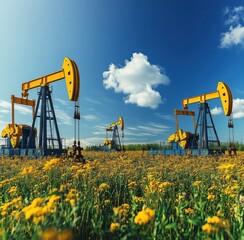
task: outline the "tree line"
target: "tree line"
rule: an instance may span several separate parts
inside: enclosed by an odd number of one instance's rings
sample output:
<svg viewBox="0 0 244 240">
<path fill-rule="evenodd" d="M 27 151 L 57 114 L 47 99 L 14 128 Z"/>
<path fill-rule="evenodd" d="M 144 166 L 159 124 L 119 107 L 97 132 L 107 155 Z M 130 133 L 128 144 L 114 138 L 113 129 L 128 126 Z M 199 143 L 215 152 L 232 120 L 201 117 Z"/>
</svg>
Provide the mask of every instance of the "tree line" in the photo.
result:
<svg viewBox="0 0 244 240">
<path fill-rule="evenodd" d="M 127 151 L 139 151 L 146 150 L 144 151 L 151 150 L 160 150 L 171 149 L 171 148 L 170 144 L 165 144 L 162 142 L 158 143 L 154 143 L 136 144 L 128 144 L 124 145 L 124 150 Z M 100 145 L 89 145 L 91 146 L 86 146 L 84 150 L 89 151 L 99 151 L 103 149 L 104 148 Z M 237 151 L 244 151 L 244 144 L 240 142 L 235 142 L 234 145 Z M 229 143 L 228 142 L 224 142 L 220 144 L 222 150 L 227 150 L 229 145 Z"/>
</svg>

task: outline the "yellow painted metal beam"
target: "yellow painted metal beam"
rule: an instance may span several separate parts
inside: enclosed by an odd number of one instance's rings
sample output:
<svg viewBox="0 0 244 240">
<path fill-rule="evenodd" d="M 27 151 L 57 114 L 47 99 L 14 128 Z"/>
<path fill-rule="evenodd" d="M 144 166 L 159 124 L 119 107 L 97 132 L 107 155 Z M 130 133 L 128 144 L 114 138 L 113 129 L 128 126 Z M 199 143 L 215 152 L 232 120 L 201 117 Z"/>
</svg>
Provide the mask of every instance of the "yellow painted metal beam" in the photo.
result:
<svg viewBox="0 0 244 240">
<path fill-rule="evenodd" d="M 193 117 L 194 131 L 196 130 L 196 122 L 195 115 L 195 111 L 181 110 L 174 109 L 174 111 L 176 122 L 176 131 L 180 130 L 179 129 L 178 116 L 181 115 L 187 116 L 191 116 Z"/>
<path fill-rule="evenodd" d="M 233 103 L 233 99 L 232 94 L 230 89 L 225 83 L 219 82 L 218 85 L 217 90 L 219 93 L 223 108 L 224 112 L 226 116 L 230 116 L 232 112 Z"/>
<path fill-rule="evenodd" d="M 182 115 L 195 116 L 195 111 L 193 111 L 179 110 L 175 109 L 175 111 L 174 109 L 175 115 Z"/>
<path fill-rule="evenodd" d="M 118 121 L 109 125 L 109 129 L 111 129 L 111 128 L 116 126 L 119 125 L 120 125 L 122 132 L 124 129 L 124 121 L 122 117 L 120 116 Z"/>
<path fill-rule="evenodd" d="M 233 101 L 231 92 L 229 88 L 225 83 L 221 82 L 219 82 L 217 87 L 217 91 L 215 92 L 204 94 L 197 96 L 189 98 L 183 99 L 182 103 L 183 109 L 187 110 L 189 104 L 196 103 L 198 102 L 203 103 L 209 100 L 219 98 L 221 99 L 223 109 L 226 116 L 228 116 L 231 114 L 232 110 Z"/>
<path fill-rule="evenodd" d="M 39 78 L 26 82 L 22 84 L 22 90 L 24 98 L 25 96 L 29 89 L 30 90 L 39 87 L 43 86 L 47 86 L 48 84 L 59 80 L 64 78 L 65 77 L 64 72 L 63 70 L 56 72 Z"/>
<path fill-rule="evenodd" d="M 22 84 L 22 97 L 24 98 L 28 98 L 28 91 L 35 88 L 43 86 L 48 86 L 49 84 L 54 82 L 65 78 L 68 96 L 71 101 L 77 101 L 79 97 L 80 82 L 79 73 L 78 67 L 74 61 L 68 58 L 65 58 L 62 66 L 63 70 L 49 74 L 33 80 L 26 82 Z"/>
<path fill-rule="evenodd" d="M 25 99 L 16 97 L 13 95 L 11 95 L 11 99 L 12 111 L 12 126 L 14 126 L 15 119 L 14 108 L 14 104 L 19 104 L 29 106 L 33 107 L 32 108 L 32 116 L 34 120 L 35 108 L 35 102 L 37 101 L 33 100 Z"/>
</svg>

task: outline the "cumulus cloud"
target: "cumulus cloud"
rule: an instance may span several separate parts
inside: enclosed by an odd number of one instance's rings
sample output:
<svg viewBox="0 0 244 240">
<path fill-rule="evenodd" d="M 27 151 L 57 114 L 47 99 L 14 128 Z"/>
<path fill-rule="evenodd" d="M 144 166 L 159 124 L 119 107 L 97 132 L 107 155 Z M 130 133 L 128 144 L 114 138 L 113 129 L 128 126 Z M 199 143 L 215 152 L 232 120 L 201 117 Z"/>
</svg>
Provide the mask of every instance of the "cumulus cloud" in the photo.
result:
<svg viewBox="0 0 244 240">
<path fill-rule="evenodd" d="M 163 102 L 163 101 L 159 92 L 154 90 L 159 84 L 168 85 L 170 81 L 166 75 L 161 67 L 156 65 L 152 65 L 148 60 L 147 56 L 141 53 L 134 53 L 130 61 L 126 60 L 125 62 L 125 66 L 120 68 L 115 66 L 114 64 L 111 64 L 108 71 L 103 72 L 103 84 L 106 89 L 114 89 L 116 93 L 123 93 L 127 96 L 124 100 L 125 103 L 137 104 L 137 106 L 144 107 L 157 108 L 159 104 Z"/>
<path fill-rule="evenodd" d="M 233 108 L 232 110 L 233 118 L 243 118 L 244 116 L 244 99 L 236 98 L 237 99 L 233 99 Z M 211 110 L 211 114 L 216 115 L 222 114 L 223 112 L 223 111 L 222 107 L 216 107 Z"/>
<path fill-rule="evenodd" d="M 231 26 L 228 32 L 222 34 L 221 43 L 221 48 L 228 48 L 234 45 L 244 45 L 244 26 L 242 26 L 239 24 L 235 27 Z"/>
<path fill-rule="evenodd" d="M 236 7 L 232 8 L 234 9 L 226 8 L 225 15 L 227 19 L 225 22 L 226 26 L 229 28 L 227 32 L 221 34 L 220 47 L 223 48 L 229 48 L 232 46 L 236 45 L 240 45 L 244 46 L 244 8 L 243 6 L 240 6 Z"/>
<path fill-rule="evenodd" d="M 218 115 L 223 113 L 223 109 L 220 107 L 213 107 L 215 108 L 211 109 L 211 114 L 214 115 Z"/>
<path fill-rule="evenodd" d="M 238 99 L 234 99 L 233 102 L 233 118 L 243 118 L 244 116 L 244 99 L 236 98 Z"/>
</svg>

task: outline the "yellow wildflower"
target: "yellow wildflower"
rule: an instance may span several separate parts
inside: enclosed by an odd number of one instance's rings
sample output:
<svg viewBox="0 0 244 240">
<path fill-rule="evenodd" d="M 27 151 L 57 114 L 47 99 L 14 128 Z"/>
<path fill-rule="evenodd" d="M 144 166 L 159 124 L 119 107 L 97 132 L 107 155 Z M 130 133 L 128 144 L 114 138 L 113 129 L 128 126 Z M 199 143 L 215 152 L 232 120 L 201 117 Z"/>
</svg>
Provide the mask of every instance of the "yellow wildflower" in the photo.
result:
<svg viewBox="0 0 244 240">
<path fill-rule="evenodd" d="M 215 199 L 215 195 L 211 193 L 209 193 L 207 199 L 210 200 L 214 200 Z"/>
<path fill-rule="evenodd" d="M 222 191 L 227 195 L 228 195 L 233 198 L 237 196 L 238 194 L 238 190 L 240 187 L 239 185 L 235 185 L 233 186 L 228 186 Z"/>
<path fill-rule="evenodd" d="M 208 190 L 210 191 L 218 189 L 219 188 L 215 185 L 212 185 Z"/>
<path fill-rule="evenodd" d="M 118 223 L 111 223 L 110 228 L 110 232 L 114 232 L 120 229 L 120 224 Z"/>
<path fill-rule="evenodd" d="M 22 202 L 22 196 L 19 197 L 15 198 L 12 200 L 13 205 L 14 204 L 17 204 L 19 208 L 19 204 L 20 202 L 22 206 L 21 200 Z"/>
<path fill-rule="evenodd" d="M 43 208 L 42 210 L 44 214 L 48 213 L 52 213 L 55 212 L 55 208 L 58 203 L 57 200 L 60 199 L 60 196 L 54 195 L 52 195 L 47 198 L 48 202 L 46 204 Z"/>
<path fill-rule="evenodd" d="M 32 201 L 31 206 L 33 207 L 40 206 L 42 204 L 43 200 L 44 199 L 37 197 L 39 198 L 36 198 Z"/>
<path fill-rule="evenodd" d="M 133 181 L 129 183 L 128 186 L 129 189 L 135 189 L 135 188 L 137 185 L 138 184 L 134 181 Z"/>
<path fill-rule="evenodd" d="M 33 223 L 37 225 L 38 224 L 44 220 L 44 216 L 42 215 L 40 216 L 35 216 L 33 219 Z"/>
<path fill-rule="evenodd" d="M 107 200 L 104 200 L 104 204 L 106 205 L 110 204 L 110 200 L 109 199 L 105 199 Z"/>
<path fill-rule="evenodd" d="M 104 183 L 100 184 L 100 185 L 98 189 L 101 193 L 102 192 L 109 189 L 110 187 L 107 183 Z"/>
<path fill-rule="evenodd" d="M 48 200 L 49 200 L 47 204 L 50 208 L 51 207 L 54 205 L 56 201 L 60 199 L 60 196 L 55 195 L 51 195 Z"/>
<path fill-rule="evenodd" d="M 56 167 L 60 161 L 58 158 L 54 158 L 54 159 L 49 160 L 51 161 L 47 161 L 43 169 L 45 171 L 49 171 Z"/>
<path fill-rule="evenodd" d="M 71 230 L 67 229 L 64 230 L 59 233 L 58 232 L 58 236 L 57 240 L 73 240 L 75 239 L 74 236 L 73 232 Z"/>
<path fill-rule="evenodd" d="M 9 191 L 10 195 L 11 193 L 15 193 L 19 190 L 18 189 L 16 186 L 12 186 Z"/>
<path fill-rule="evenodd" d="M 195 212 L 194 209 L 190 208 L 186 208 L 188 209 L 184 209 L 185 214 L 193 214 Z"/>
<path fill-rule="evenodd" d="M 207 223 L 210 224 L 211 224 L 218 227 L 223 228 L 228 228 L 230 225 L 229 221 L 225 219 L 222 220 L 221 218 L 217 216 L 212 216 L 214 217 L 210 217 L 207 219 Z"/>
<path fill-rule="evenodd" d="M 134 196 L 134 201 L 137 202 L 145 202 L 145 201 L 142 197 Z"/>
<path fill-rule="evenodd" d="M 140 225 L 144 225 L 151 221 L 154 217 L 155 215 L 155 211 L 149 208 L 146 208 L 146 209 L 139 212 L 138 213 L 134 220 L 135 223 Z"/>
<path fill-rule="evenodd" d="M 217 215 L 218 217 L 222 217 L 223 215 L 221 211 L 219 210 L 218 209 Z"/>
<path fill-rule="evenodd" d="M 204 224 L 202 227 L 202 231 L 203 231 L 209 234 L 217 232 L 218 229 L 214 226 L 208 223 Z"/>
<path fill-rule="evenodd" d="M 50 229 L 46 229 L 40 236 L 40 240 L 50 240 L 57 239 L 58 237 L 58 232 L 57 230 L 53 228 L 48 228 Z"/>
<path fill-rule="evenodd" d="M 79 168 L 79 166 L 74 165 L 69 169 L 74 170 L 78 170 Z"/>
<path fill-rule="evenodd" d="M 1 211 L 1 216 L 3 216 L 7 215 L 7 211 Z"/>
<path fill-rule="evenodd" d="M 202 181 L 196 181 L 193 183 L 193 187 L 194 186 L 196 187 L 200 185 Z"/>
<path fill-rule="evenodd" d="M 25 213 L 25 216 L 27 220 L 31 218 L 33 216 L 38 216 L 42 215 L 42 207 L 36 207 L 28 209 Z"/>
<path fill-rule="evenodd" d="M 12 206 L 12 202 L 8 202 L 6 203 L 0 207 L 0 208 L 2 212 L 6 212 L 9 208 L 10 207 Z"/>
<path fill-rule="evenodd" d="M 27 220 L 31 218 L 33 216 L 38 216 L 44 213 L 41 206 L 39 206 L 43 203 L 43 199 L 41 198 L 35 198 L 30 205 L 23 208 L 22 211 L 22 213 L 23 211 Z"/>
<path fill-rule="evenodd" d="M 212 216 L 214 217 L 210 217 L 207 219 L 207 223 L 218 224 L 222 223 L 221 222 L 221 219 L 217 216 Z"/>
<path fill-rule="evenodd" d="M 225 176 L 225 180 L 230 180 L 231 176 L 232 175 L 228 174 Z"/>
<path fill-rule="evenodd" d="M 69 201 L 72 208 L 75 206 L 76 201 L 74 199 L 70 199 L 70 201 Z"/>
<path fill-rule="evenodd" d="M 159 187 L 161 188 L 165 188 L 169 187 L 173 185 L 173 183 L 169 182 L 165 181 L 167 182 L 164 182 L 160 183 Z"/>
<path fill-rule="evenodd" d="M 23 175 L 29 174 L 33 174 L 34 170 L 33 166 L 28 166 L 30 167 L 24 167 L 21 173 Z"/>
<path fill-rule="evenodd" d="M 226 170 L 224 171 L 228 170 L 232 170 L 236 165 L 237 164 L 226 163 L 221 165 L 217 168 L 220 170 Z"/>
<path fill-rule="evenodd" d="M 122 204 L 122 205 L 117 207 L 113 207 L 114 214 L 117 216 L 118 214 L 119 218 L 121 218 L 126 217 L 128 214 L 130 209 L 130 205 L 126 203 Z"/>
<path fill-rule="evenodd" d="M 21 211 L 15 210 L 11 213 L 11 216 L 15 218 L 17 221 L 21 216 Z"/>
<path fill-rule="evenodd" d="M 69 188 L 69 184 L 61 184 L 59 190 L 59 192 L 63 192 L 67 189 Z"/>
<path fill-rule="evenodd" d="M 78 193 L 76 189 L 70 189 L 70 190 L 66 197 L 65 201 L 69 202 L 71 198 L 72 199 L 76 199 L 78 197 Z"/>
</svg>

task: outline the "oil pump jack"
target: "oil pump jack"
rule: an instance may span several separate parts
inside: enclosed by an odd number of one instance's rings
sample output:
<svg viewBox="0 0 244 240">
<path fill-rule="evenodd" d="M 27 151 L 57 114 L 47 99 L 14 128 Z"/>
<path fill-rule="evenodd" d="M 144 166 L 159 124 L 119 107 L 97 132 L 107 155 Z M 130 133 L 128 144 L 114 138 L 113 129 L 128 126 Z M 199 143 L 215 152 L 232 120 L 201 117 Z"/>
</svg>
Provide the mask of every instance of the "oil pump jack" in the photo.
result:
<svg viewBox="0 0 244 240">
<path fill-rule="evenodd" d="M 74 146 L 80 146 L 79 131 L 80 112 L 79 109 L 79 100 L 80 80 L 78 67 L 74 61 L 68 58 L 64 58 L 62 70 L 41 77 L 24 83 L 22 85 L 22 98 L 11 96 L 12 112 L 12 123 L 7 125 L 7 126 L 2 132 L 2 137 L 7 139 L 7 144 L 0 149 L 0 155 L 15 156 L 13 155 L 22 156 L 27 156 L 40 157 L 52 155 L 59 156 L 66 152 L 66 150 L 63 146 L 59 131 L 55 112 L 52 99 L 52 90 L 48 84 L 61 80 L 65 78 L 67 90 L 69 100 L 75 102 L 75 111 L 74 115 L 75 127 L 75 133 Z M 33 116 L 32 127 L 25 124 L 15 124 L 14 104 L 20 104 L 32 107 L 32 118 Z M 40 88 L 37 101 L 28 99 L 28 93 L 30 89 Z M 35 126 L 35 125 L 39 117 L 39 135 Z M 36 136 L 38 135 L 38 142 L 36 145 Z M 78 130 L 76 127 L 78 124 Z"/>
<path fill-rule="evenodd" d="M 124 121 L 122 117 L 120 116 L 118 121 L 115 122 L 109 125 L 107 129 L 106 127 L 106 140 L 104 140 L 103 145 L 105 147 L 105 151 L 120 151 L 124 150 Z M 122 145 L 121 143 L 118 129 L 118 125 L 120 125 L 121 130 L 122 134 Z M 112 140 L 109 140 L 108 137 L 108 132 L 113 132 Z"/>
<path fill-rule="evenodd" d="M 219 98 L 221 101 L 223 109 L 225 116 L 230 116 L 232 112 L 233 101 L 231 92 L 228 86 L 224 82 L 219 82 L 217 86 L 217 91 L 209 93 L 200 95 L 194 97 L 188 98 L 182 100 L 182 110 L 175 109 L 176 125 L 176 132 L 168 137 L 168 141 L 171 145 L 171 149 L 163 150 L 158 153 L 163 154 L 169 155 L 171 154 L 182 155 L 186 154 L 199 155 L 203 155 L 212 154 L 220 152 L 220 143 L 214 123 L 208 103 L 208 101 L 214 99 Z M 193 117 L 194 123 L 194 132 L 187 132 L 179 129 L 178 122 L 178 115 L 189 116 Z M 188 111 L 188 104 L 199 103 L 199 111 L 197 121 L 195 119 L 195 111 Z M 156 149 L 148 152 L 150 154 L 154 154 L 159 152 Z"/>
</svg>

